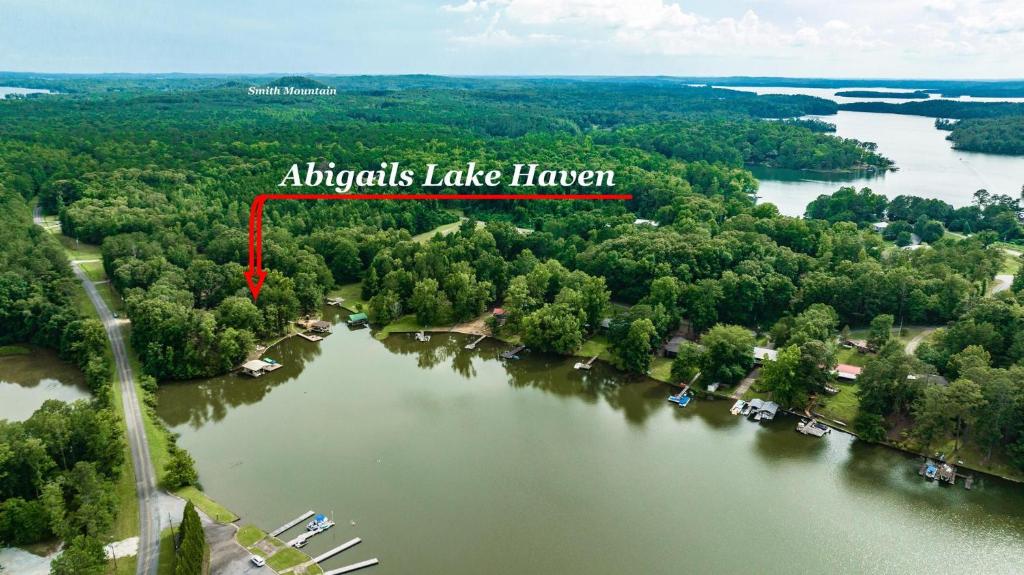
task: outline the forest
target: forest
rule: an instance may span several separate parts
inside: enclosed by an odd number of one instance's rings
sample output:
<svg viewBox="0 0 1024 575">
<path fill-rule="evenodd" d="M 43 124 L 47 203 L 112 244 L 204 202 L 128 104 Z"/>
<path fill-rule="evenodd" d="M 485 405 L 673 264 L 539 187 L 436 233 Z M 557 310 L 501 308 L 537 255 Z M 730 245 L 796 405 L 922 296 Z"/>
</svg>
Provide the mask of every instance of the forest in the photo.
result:
<svg viewBox="0 0 1024 575">
<path fill-rule="evenodd" d="M 841 328 L 876 326 L 878 354 L 869 361 L 856 428 L 867 439 L 882 440 L 910 417 L 912 439 L 925 447 L 946 437 L 981 441 L 1024 470 L 1024 390 L 1013 376 L 1024 354 L 1016 336 L 1024 279 L 996 298 L 984 297 L 1005 256 L 994 242 L 1019 239 L 1021 207 L 1016 200 L 979 191 L 972 206 L 956 209 L 942 202 L 902 196 L 890 200 L 867 190 L 842 189 L 812 202 L 805 218 L 783 217 L 773 205 L 756 203 L 757 181 L 745 167 L 755 165 L 821 170 L 888 169 L 893 165 L 868 143 L 835 138 L 825 123 L 784 119 L 836 111 L 835 103 L 810 97 L 764 96 L 657 80 L 409 78 L 316 78 L 339 91 L 331 97 L 248 97 L 246 78 L 60 77 L 51 86 L 65 94 L 0 102 L 0 176 L 13 224 L 0 230 L 12 235 L 0 284 L 0 317 L 9 341 L 68 342 L 62 354 L 99 373 L 97 355 L 74 344 L 102 337 L 102 328 L 73 314 L 66 298 L 72 277 L 54 241 L 31 225 L 28 201 L 59 217 L 65 236 L 102 246 L 102 263 L 132 322 L 131 343 L 146 374 L 162 382 L 222 374 L 240 363 L 256 345 L 283 333 L 296 317 L 317 313 L 328 292 L 358 282 L 371 320 L 380 326 L 409 315 L 422 325 L 443 325 L 474 318 L 498 304 L 506 309 L 507 322 L 495 328 L 543 353 L 573 354 L 607 318 L 610 356 L 620 370 L 646 374 L 655 351 L 685 323 L 699 338 L 681 349 L 672 371 L 674 379 L 705 373 L 704 382 L 736 383 L 750 366 L 753 338 L 768 336 L 780 351 L 779 364 L 766 369 L 764 385 L 782 404 L 802 408 L 831 384 Z M 409 169 L 505 166 L 524 159 L 565 169 L 615 170 L 615 192 L 633 195 L 629 202 L 417 201 L 268 203 L 264 216 L 264 265 L 270 272 L 256 301 L 246 289 L 249 203 L 255 194 L 273 191 L 288 165 L 332 161 L 351 169 L 373 169 L 396 157 Z M 885 325 L 947 325 L 915 358 L 888 344 Z M 954 413 L 954 392 L 906 375 L 938 375 L 984 388 L 971 414 Z M 997 409 L 984 387 L 989 376 L 1006 379 L 1011 408 L 985 436 L 974 429 Z M 898 250 L 912 233 L 927 241 L 930 250 Z M 456 233 L 413 238 L 464 218 Z M 887 216 L 894 232 L 878 235 L 867 226 Z M 952 238 L 945 230 L 972 234 L 968 239 Z"/>
</svg>

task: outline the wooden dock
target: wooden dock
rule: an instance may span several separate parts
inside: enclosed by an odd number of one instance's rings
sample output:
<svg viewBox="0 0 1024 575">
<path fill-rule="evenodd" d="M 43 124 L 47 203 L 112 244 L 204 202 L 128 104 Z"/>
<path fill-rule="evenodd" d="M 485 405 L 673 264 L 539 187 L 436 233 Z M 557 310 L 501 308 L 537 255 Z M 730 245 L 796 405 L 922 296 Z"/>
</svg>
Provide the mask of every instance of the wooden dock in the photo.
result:
<svg viewBox="0 0 1024 575">
<path fill-rule="evenodd" d="M 470 343 L 465 346 L 465 349 L 471 350 L 475 349 L 477 345 L 487 337 L 486 335 L 480 335 L 476 340 Z"/>
<path fill-rule="evenodd" d="M 574 365 L 574 369 L 581 370 L 587 370 L 591 369 L 592 365 L 598 358 L 598 356 L 594 356 L 589 360 L 585 362 L 578 362 Z"/>
<path fill-rule="evenodd" d="M 367 560 L 340 568 L 325 572 L 324 575 L 341 575 L 354 572 L 364 568 L 379 564 L 379 561 L 376 557 L 371 559 Z"/>
<path fill-rule="evenodd" d="M 501 353 L 500 356 L 503 359 L 509 360 L 514 359 L 519 359 L 518 354 L 527 349 L 525 345 L 520 345 Z"/>
<path fill-rule="evenodd" d="M 269 533 L 270 535 L 275 537 L 297 525 L 315 514 L 314 510 L 310 510 L 305 513 Z"/>
<path fill-rule="evenodd" d="M 302 338 L 312 342 L 318 342 L 324 339 L 322 336 L 304 332 L 301 332 L 296 335 Z"/>
<path fill-rule="evenodd" d="M 313 562 L 318 564 L 362 542 L 361 539 L 357 537 L 339 546 L 332 549 L 314 558 Z"/>
</svg>

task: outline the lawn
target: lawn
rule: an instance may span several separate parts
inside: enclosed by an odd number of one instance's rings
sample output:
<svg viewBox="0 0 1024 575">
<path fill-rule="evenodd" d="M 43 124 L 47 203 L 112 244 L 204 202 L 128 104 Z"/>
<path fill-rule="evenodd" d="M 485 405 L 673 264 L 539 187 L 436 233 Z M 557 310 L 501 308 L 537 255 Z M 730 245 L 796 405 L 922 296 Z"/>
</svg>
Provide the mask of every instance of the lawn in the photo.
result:
<svg viewBox="0 0 1024 575">
<path fill-rule="evenodd" d="M 576 351 L 574 355 L 587 358 L 597 356 L 604 361 L 612 361 L 612 356 L 609 347 L 609 342 L 606 336 L 602 335 L 596 335 L 585 341 L 581 347 Z"/>
<path fill-rule="evenodd" d="M 859 399 L 857 395 L 858 386 L 855 384 L 835 384 L 840 391 L 835 396 L 829 396 L 818 405 L 817 411 L 826 417 L 840 421 L 847 425 L 851 424 L 853 420 L 856 416 L 859 408 Z"/>
<path fill-rule="evenodd" d="M 671 375 L 672 359 L 663 357 L 657 357 L 652 360 L 651 367 L 648 374 L 651 378 L 668 383 L 671 383 Z"/>
<path fill-rule="evenodd" d="M 362 299 L 361 294 L 362 285 L 359 283 L 347 284 L 339 287 L 329 293 L 328 297 L 339 297 L 343 298 L 342 308 L 352 312 L 364 311 L 368 306 L 368 302 Z"/>
<path fill-rule="evenodd" d="M 63 235 L 55 235 L 60 241 L 64 248 L 68 258 L 72 260 L 87 260 L 100 259 L 102 255 L 100 246 L 83 243 Z"/>
<path fill-rule="evenodd" d="M 169 528 L 161 532 L 158 565 L 158 575 L 171 575 L 175 574 L 174 565 L 175 552 L 173 544 L 173 529 Z"/>
<path fill-rule="evenodd" d="M 4 345 L 0 347 L 0 357 L 8 356 L 23 355 L 28 355 L 32 351 L 28 348 L 23 346 L 15 345 Z"/>
<path fill-rule="evenodd" d="M 245 525 L 239 529 L 236 535 L 236 538 L 239 544 L 246 548 L 250 547 L 265 537 L 266 533 L 254 526 L 250 525 Z"/>
<path fill-rule="evenodd" d="M 267 560 L 267 565 L 277 572 L 290 568 L 310 560 L 309 556 L 294 548 L 290 547 L 286 547 L 271 556 Z"/>
<path fill-rule="evenodd" d="M 237 520 L 239 517 L 226 508 L 210 498 L 204 493 L 195 487 L 189 486 L 176 491 L 175 494 L 184 499 L 189 500 L 209 517 L 215 521 L 222 523 L 229 523 Z"/>
<path fill-rule="evenodd" d="M 374 333 L 374 337 L 379 340 L 385 339 L 389 335 L 393 333 L 408 333 L 422 331 L 426 326 L 421 325 L 416 319 L 415 315 L 409 314 L 399 318 L 393 322 L 378 330 Z"/>
</svg>

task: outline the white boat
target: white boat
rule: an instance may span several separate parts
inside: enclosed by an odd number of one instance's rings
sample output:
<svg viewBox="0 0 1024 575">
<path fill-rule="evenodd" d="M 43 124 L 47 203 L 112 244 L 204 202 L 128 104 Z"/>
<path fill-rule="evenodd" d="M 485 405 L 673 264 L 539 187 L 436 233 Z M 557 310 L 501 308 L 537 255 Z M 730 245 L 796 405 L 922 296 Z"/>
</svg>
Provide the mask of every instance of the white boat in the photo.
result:
<svg viewBox="0 0 1024 575">
<path fill-rule="evenodd" d="M 749 415 L 752 408 L 751 404 L 749 402 L 745 402 L 740 411 L 740 415 L 745 417 Z"/>
<path fill-rule="evenodd" d="M 422 342 L 429 342 L 432 337 L 421 330 L 415 334 L 416 340 Z"/>
<path fill-rule="evenodd" d="M 741 415 L 742 411 L 747 404 L 747 402 L 743 400 L 737 400 L 731 408 L 729 412 L 733 415 Z"/>
</svg>

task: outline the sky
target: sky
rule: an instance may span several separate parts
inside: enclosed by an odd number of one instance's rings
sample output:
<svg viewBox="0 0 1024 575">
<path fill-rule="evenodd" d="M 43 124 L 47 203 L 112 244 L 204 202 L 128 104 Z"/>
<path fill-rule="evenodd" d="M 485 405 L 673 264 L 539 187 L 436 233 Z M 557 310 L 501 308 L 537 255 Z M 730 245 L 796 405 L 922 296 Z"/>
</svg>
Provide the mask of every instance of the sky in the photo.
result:
<svg viewBox="0 0 1024 575">
<path fill-rule="evenodd" d="M 1024 78 L 1024 0 L 747 0 L 294 0 L 289 2 L 262 0 L 0 0 L 0 70 L 46 72 L 125 72 L 385 74 L 418 73 L 457 75 L 741 75 L 848 78 Z"/>
</svg>

